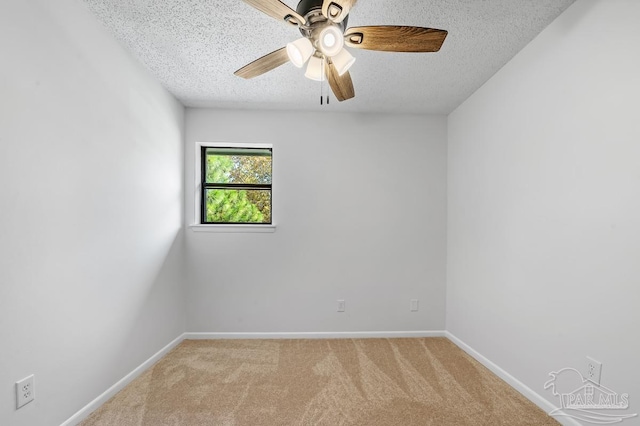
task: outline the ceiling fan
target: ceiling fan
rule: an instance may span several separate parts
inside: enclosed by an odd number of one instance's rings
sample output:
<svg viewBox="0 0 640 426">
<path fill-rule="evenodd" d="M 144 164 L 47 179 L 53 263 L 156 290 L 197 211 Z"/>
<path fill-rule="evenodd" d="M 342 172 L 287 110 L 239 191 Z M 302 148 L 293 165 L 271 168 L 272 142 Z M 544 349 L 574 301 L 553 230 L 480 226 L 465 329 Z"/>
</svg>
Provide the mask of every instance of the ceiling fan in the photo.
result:
<svg viewBox="0 0 640 426">
<path fill-rule="evenodd" d="M 358 0 L 301 0 L 295 11 L 279 0 L 242 0 L 246 3 L 268 15 L 297 27 L 303 37 L 250 63 L 236 71 L 235 75 L 248 79 L 261 75 L 284 64 L 289 61 L 299 68 L 308 62 L 305 76 L 311 79 L 321 81 L 327 80 L 336 98 L 340 101 L 348 100 L 355 96 L 353 84 L 348 70 L 356 60 L 344 47 L 393 52 L 438 52 L 448 33 L 444 30 L 407 26 L 369 26 L 346 28 L 349 12 Z"/>
</svg>

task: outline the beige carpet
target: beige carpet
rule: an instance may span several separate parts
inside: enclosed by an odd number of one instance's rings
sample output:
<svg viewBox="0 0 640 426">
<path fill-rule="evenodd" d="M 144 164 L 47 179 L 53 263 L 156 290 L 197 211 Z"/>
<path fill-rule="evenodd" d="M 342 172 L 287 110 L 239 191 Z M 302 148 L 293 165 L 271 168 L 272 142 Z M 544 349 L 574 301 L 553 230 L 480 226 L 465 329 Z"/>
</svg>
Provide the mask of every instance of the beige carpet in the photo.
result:
<svg viewBox="0 0 640 426">
<path fill-rule="evenodd" d="M 231 340 L 185 341 L 90 416 L 82 425 L 147 425 L 151 426 L 174 425 L 368 425 L 554 425 L 558 423 L 445 338 L 419 338 L 413 339 L 274 340 Z"/>
</svg>

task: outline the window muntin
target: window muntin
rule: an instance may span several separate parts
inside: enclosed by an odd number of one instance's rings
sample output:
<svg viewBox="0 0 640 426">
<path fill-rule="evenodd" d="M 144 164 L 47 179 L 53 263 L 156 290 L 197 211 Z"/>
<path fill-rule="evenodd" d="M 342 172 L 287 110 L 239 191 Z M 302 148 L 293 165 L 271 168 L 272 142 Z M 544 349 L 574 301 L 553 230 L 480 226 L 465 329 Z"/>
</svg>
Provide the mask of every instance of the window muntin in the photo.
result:
<svg viewBox="0 0 640 426">
<path fill-rule="evenodd" d="M 272 224 L 272 148 L 259 148 L 217 147 L 203 146 L 201 153 L 201 224 Z"/>
</svg>

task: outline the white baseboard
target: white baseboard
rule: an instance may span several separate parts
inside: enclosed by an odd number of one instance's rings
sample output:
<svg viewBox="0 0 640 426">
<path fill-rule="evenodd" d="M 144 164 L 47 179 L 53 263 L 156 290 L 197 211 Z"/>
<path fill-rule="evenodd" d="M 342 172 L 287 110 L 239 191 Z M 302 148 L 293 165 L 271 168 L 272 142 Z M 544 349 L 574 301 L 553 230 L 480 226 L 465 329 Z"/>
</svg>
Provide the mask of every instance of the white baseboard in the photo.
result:
<svg viewBox="0 0 640 426">
<path fill-rule="evenodd" d="M 399 338 L 406 337 L 410 338 L 425 337 L 445 337 L 445 331 L 435 330 L 437 331 L 383 331 L 351 332 L 249 332 L 191 332 L 185 333 L 185 339 L 192 340 L 240 339 L 329 339 L 352 338 Z"/>
<path fill-rule="evenodd" d="M 318 339 L 341 338 L 388 338 L 411 337 L 445 337 L 445 331 L 380 331 L 378 332 L 287 332 L 243 333 L 217 333 L 201 332 L 183 333 L 136 368 L 64 422 L 61 426 L 75 426 L 87 417 L 98 408 L 159 360 L 184 340 L 246 339 Z"/>
<path fill-rule="evenodd" d="M 463 350 L 547 413 L 557 408 L 543 397 L 449 332 L 440 330 L 426 331 L 328 332 L 242 332 L 238 333 L 230 332 L 187 332 L 179 336 L 80 410 L 60 426 L 75 426 L 87 417 L 93 412 L 184 340 L 248 339 L 324 339 L 357 338 L 408 338 L 431 337 L 446 337 Z M 570 418 L 556 418 L 560 423 L 566 426 L 581 426 L 578 422 Z"/>
<path fill-rule="evenodd" d="M 98 408 L 154 364 L 185 339 L 185 333 L 183 333 L 136 368 L 76 413 L 60 426 L 75 426 L 90 415 L 94 411 Z"/>
<path fill-rule="evenodd" d="M 536 405 L 547 413 L 551 412 L 559 407 L 557 407 L 510 374 L 491 361 L 449 332 L 445 331 L 445 336 L 460 348 L 487 368 Z M 576 420 L 566 417 L 553 417 L 564 426 L 582 426 Z"/>
</svg>

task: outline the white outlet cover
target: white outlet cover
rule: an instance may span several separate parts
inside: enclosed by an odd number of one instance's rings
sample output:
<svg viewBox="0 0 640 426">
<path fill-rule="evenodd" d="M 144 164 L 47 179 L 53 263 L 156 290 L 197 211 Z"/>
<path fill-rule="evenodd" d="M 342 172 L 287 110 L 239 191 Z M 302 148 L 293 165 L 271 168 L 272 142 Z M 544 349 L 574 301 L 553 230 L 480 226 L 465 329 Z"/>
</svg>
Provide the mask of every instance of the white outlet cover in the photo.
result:
<svg viewBox="0 0 640 426">
<path fill-rule="evenodd" d="M 600 385 L 601 375 L 602 363 L 592 358 L 587 356 L 587 365 L 585 373 L 584 378 L 596 384 Z"/>
<path fill-rule="evenodd" d="M 31 375 L 17 382 L 16 383 L 16 408 L 20 408 L 35 399 L 34 376 L 35 375 Z"/>
<path fill-rule="evenodd" d="M 344 312 L 345 310 L 345 300 L 337 300 L 338 304 L 337 311 L 340 312 Z"/>
<path fill-rule="evenodd" d="M 410 304 L 410 311 L 413 312 L 417 312 L 419 309 L 419 300 L 417 299 L 411 299 Z"/>
</svg>

